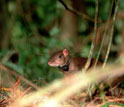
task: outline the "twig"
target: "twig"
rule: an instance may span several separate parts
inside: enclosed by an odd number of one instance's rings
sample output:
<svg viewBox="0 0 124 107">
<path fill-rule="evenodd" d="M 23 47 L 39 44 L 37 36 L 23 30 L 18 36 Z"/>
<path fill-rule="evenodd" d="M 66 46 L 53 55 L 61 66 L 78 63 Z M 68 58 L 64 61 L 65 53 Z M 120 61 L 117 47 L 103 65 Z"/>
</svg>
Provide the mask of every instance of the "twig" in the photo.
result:
<svg viewBox="0 0 124 107">
<path fill-rule="evenodd" d="M 8 72 L 9 72 L 17 77 L 19 77 L 24 81 L 35 89 L 38 90 L 40 88 L 38 86 L 34 84 L 30 81 L 17 73 L 15 71 L 11 70 L 4 65 L 2 64 L 0 64 L 0 69 L 4 70 Z"/>
<path fill-rule="evenodd" d="M 106 103 L 118 102 L 122 101 L 120 102 L 124 102 L 124 98 L 116 98 L 112 99 L 107 99 Z M 98 105 L 95 107 L 100 107 L 105 104 L 103 103 Z"/>
<path fill-rule="evenodd" d="M 1 105 L 5 105 L 13 100 L 12 99 L 11 97 L 7 99 L 3 101 L 2 101 Z"/>
<path fill-rule="evenodd" d="M 1 93 L 0 91 L 0 96 L 5 96 L 3 97 L 9 98 L 9 96 L 4 94 L 5 93 Z"/>
<path fill-rule="evenodd" d="M 116 6 L 113 18 L 112 28 L 111 29 L 110 36 L 110 40 L 107 51 L 103 65 L 103 69 L 105 66 L 109 55 L 112 42 L 113 36 L 114 27 L 116 16 L 117 16 L 118 4 L 116 1 L 116 0 L 115 1 Z"/>
<path fill-rule="evenodd" d="M 20 84 L 21 80 L 21 78 L 19 77 L 16 83 L 10 88 L 6 88 L 2 87 L 1 90 L 6 91 L 11 91 Z"/>
<path fill-rule="evenodd" d="M 74 9 L 70 9 L 63 1 L 64 0 L 58 0 L 64 7 L 65 9 L 73 13 L 82 17 L 87 20 L 90 20 L 88 21 L 94 22 L 94 20 L 92 19 L 87 15 L 83 13 L 79 12 L 78 11 Z M 99 22 L 101 22 L 100 20 Z"/>
<path fill-rule="evenodd" d="M 23 93 L 22 96 L 23 96 L 30 90 L 31 90 L 32 87 L 27 88 Z"/>
<path fill-rule="evenodd" d="M 105 32 L 104 32 L 102 40 L 99 51 L 95 62 L 94 67 L 95 68 L 97 63 L 99 59 L 100 54 L 103 46 L 103 42 L 104 43 L 107 32 L 109 25 L 110 20 L 111 22 L 111 15 L 114 2 L 113 0 L 112 3 L 111 7 L 110 12 L 107 23 L 105 27 Z"/>
<path fill-rule="evenodd" d="M 88 58 L 88 60 L 85 66 L 85 70 L 87 70 L 89 67 L 93 54 L 95 45 L 95 41 L 97 33 L 97 27 L 98 13 L 98 0 L 96 0 L 96 4 L 95 15 L 95 19 L 94 23 L 95 21 L 94 29 L 94 33 L 91 47 L 90 52 Z"/>
</svg>

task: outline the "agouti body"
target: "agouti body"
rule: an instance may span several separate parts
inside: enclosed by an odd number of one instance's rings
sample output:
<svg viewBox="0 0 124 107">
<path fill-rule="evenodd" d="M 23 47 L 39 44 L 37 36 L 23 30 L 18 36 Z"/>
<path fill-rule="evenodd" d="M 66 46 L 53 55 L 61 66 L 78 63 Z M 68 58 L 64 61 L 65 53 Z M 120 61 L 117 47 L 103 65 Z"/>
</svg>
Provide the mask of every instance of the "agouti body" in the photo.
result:
<svg viewBox="0 0 124 107">
<path fill-rule="evenodd" d="M 67 49 L 63 49 L 63 50 L 58 51 L 54 53 L 53 54 L 50 58 L 48 62 L 49 67 L 50 66 L 57 67 L 65 74 L 63 75 L 69 75 L 75 73 L 80 70 L 84 67 L 87 61 L 87 58 L 79 57 L 71 57 L 68 50 Z M 95 59 L 92 59 L 91 62 L 90 66 L 89 67 L 89 68 L 93 66 L 95 62 Z M 98 64 L 100 64 L 102 63 L 98 61 L 97 65 Z"/>
</svg>

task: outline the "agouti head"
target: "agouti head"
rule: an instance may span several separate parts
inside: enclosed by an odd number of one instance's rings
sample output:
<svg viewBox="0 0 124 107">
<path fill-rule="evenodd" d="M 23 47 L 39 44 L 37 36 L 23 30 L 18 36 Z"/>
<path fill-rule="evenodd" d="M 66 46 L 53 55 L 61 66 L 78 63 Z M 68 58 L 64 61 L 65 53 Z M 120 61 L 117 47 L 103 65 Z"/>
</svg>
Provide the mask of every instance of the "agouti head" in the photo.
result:
<svg viewBox="0 0 124 107">
<path fill-rule="evenodd" d="M 54 53 L 53 54 L 50 58 L 48 62 L 48 64 L 49 66 L 58 67 L 64 66 L 67 62 L 69 55 L 69 51 L 67 49 L 63 49 L 63 50 L 58 51 Z"/>
</svg>

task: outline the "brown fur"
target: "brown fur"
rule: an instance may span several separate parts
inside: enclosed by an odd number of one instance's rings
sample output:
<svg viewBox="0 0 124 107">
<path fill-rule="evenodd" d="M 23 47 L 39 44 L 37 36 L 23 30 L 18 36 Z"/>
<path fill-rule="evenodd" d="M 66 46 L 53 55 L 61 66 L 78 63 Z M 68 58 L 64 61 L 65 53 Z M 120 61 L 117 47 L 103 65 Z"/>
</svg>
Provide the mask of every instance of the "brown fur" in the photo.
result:
<svg viewBox="0 0 124 107">
<path fill-rule="evenodd" d="M 48 62 L 49 65 L 55 67 L 60 66 L 64 66 L 67 62 L 69 58 L 70 57 L 70 61 L 69 67 L 68 71 L 61 70 L 64 74 L 65 75 L 69 75 L 75 73 L 80 70 L 84 67 L 87 61 L 87 58 L 79 57 L 71 57 L 70 56 L 69 52 L 67 49 L 63 49 L 63 50 L 55 52 L 51 57 Z M 95 59 L 92 59 L 91 62 L 90 66 L 89 67 L 89 68 L 93 66 L 95 62 Z M 102 63 L 98 61 L 97 65 L 101 64 Z M 61 58 L 58 57 L 61 56 Z"/>
</svg>

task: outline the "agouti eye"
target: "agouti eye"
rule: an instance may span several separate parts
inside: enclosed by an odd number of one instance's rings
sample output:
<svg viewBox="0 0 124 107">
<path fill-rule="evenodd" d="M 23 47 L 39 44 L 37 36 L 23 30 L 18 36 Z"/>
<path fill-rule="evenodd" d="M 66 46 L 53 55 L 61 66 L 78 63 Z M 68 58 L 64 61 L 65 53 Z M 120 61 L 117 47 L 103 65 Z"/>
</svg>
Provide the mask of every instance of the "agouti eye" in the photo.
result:
<svg viewBox="0 0 124 107">
<path fill-rule="evenodd" d="M 63 56 L 59 55 L 59 59 L 60 58 Z"/>
</svg>

